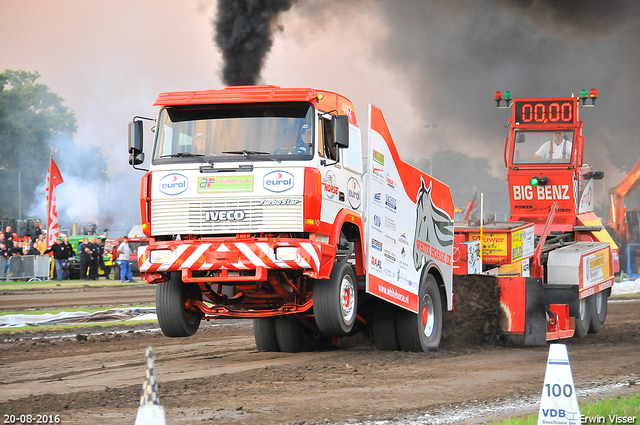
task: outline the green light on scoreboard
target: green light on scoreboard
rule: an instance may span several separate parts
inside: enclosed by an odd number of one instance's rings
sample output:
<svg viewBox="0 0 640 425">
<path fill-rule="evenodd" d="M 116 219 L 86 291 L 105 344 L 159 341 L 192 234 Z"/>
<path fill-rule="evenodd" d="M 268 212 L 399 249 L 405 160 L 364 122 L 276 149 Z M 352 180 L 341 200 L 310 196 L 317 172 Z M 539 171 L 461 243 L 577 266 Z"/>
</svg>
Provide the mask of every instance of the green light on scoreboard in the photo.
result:
<svg viewBox="0 0 640 425">
<path fill-rule="evenodd" d="M 538 186 L 538 185 L 540 181 L 538 177 L 532 177 L 530 181 L 531 186 Z"/>
</svg>

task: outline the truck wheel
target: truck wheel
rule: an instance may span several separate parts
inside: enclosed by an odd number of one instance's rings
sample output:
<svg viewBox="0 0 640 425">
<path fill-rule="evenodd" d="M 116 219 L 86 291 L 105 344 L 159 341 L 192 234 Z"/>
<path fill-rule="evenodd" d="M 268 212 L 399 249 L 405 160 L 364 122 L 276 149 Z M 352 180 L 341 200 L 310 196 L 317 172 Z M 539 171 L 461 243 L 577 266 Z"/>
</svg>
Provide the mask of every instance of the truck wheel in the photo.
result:
<svg viewBox="0 0 640 425">
<path fill-rule="evenodd" d="M 354 272 L 350 264 L 345 262 L 336 262 L 333 267 L 331 275 L 329 280 L 323 280 L 315 281 L 313 288 L 313 309 L 316 323 L 321 332 L 326 334 L 340 337 L 345 336 L 350 333 L 356 323 L 357 307 L 357 286 Z"/>
<path fill-rule="evenodd" d="M 275 318 L 271 317 L 266 318 L 259 318 L 253 319 L 253 327 L 255 340 L 258 351 L 265 351 L 276 352 L 280 351 L 277 339 L 276 331 Z"/>
<path fill-rule="evenodd" d="M 591 305 L 591 301 L 587 298 L 580 299 L 579 301 L 577 314 L 575 320 L 575 334 L 578 338 L 582 338 L 586 336 L 589 331 L 592 313 Z"/>
<path fill-rule="evenodd" d="M 156 290 L 156 307 L 158 322 L 163 333 L 169 337 L 184 337 L 193 335 L 198 330 L 201 320 L 201 316 L 194 312 L 185 310 L 185 304 L 189 296 L 189 286 L 184 284 L 182 281 L 180 273 L 172 273 L 169 281 L 158 284 Z M 195 293 L 193 297 L 196 298 Z"/>
<path fill-rule="evenodd" d="M 371 299 L 370 310 L 372 335 L 375 346 L 377 350 L 388 351 L 397 351 L 400 349 L 398 343 L 396 331 L 395 314 L 396 307 L 388 302 L 378 298 Z"/>
<path fill-rule="evenodd" d="M 321 346 L 319 338 L 315 338 L 311 330 L 307 328 L 294 318 L 290 317 L 276 317 L 275 322 L 277 341 L 280 351 L 293 353 L 307 351 L 313 351 L 318 350 Z"/>
<path fill-rule="evenodd" d="M 607 303 L 608 301 L 607 290 L 601 291 L 587 298 L 591 301 L 591 317 L 589 333 L 597 333 L 601 331 L 604 325 L 607 313 Z"/>
<path fill-rule="evenodd" d="M 440 295 L 435 279 L 432 275 L 428 274 L 420 286 L 418 308 L 418 315 L 412 312 L 404 309 L 398 309 L 395 316 L 397 337 L 400 348 L 403 351 L 425 352 L 437 350 L 439 346 L 442 332 L 442 309 Z"/>
</svg>

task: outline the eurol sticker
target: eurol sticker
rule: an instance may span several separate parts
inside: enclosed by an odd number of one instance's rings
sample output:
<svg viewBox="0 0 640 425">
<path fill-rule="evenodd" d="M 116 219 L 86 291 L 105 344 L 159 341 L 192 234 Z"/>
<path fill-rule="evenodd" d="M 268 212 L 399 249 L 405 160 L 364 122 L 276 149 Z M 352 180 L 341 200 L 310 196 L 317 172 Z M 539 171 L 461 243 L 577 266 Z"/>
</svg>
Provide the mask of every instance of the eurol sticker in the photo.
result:
<svg viewBox="0 0 640 425">
<path fill-rule="evenodd" d="M 280 170 L 276 170 L 265 175 L 263 181 L 263 187 L 268 190 L 275 193 L 280 193 L 285 192 L 291 189 L 294 185 L 294 176 L 286 171 Z"/>
<path fill-rule="evenodd" d="M 187 177 L 181 174 L 176 173 L 172 173 L 165 176 L 159 180 L 159 189 L 161 193 L 172 196 L 182 193 L 187 190 L 188 186 L 188 181 Z"/>
</svg>

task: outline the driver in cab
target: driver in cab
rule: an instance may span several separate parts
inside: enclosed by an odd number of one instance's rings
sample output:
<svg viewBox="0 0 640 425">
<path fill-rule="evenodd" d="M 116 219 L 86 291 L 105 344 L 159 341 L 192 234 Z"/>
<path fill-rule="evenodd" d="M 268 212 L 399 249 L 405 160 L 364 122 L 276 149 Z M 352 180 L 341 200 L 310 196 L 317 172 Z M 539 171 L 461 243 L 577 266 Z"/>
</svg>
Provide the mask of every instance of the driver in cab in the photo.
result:
<svg viewBox="0 0 640 425">
<path fill-rule="evenodd" d="M 206 155 L 208 154 L 207 149 L 207 142 L 205 134 L 201 132 L 197 133 L 192 142 L 192 146 L 191 151 L 192 154 L 197 154 Z"/>
<path fill-rule="evenodd" d="M 553 139 L 544 143 L 529 159 L 562 159 L 571 157 L 572 142 L 565 138 L 565 132 L 561 131 L 553 131 Z"/>
<path fill-rule="evenodd" d="M 303 124 L 300 128 L 298 138 L 296 144 L 295 151 L 299 154 L 306 154 L 309 150 L 312 145 L 312 127 L 308 124 Z"/>
</svg>

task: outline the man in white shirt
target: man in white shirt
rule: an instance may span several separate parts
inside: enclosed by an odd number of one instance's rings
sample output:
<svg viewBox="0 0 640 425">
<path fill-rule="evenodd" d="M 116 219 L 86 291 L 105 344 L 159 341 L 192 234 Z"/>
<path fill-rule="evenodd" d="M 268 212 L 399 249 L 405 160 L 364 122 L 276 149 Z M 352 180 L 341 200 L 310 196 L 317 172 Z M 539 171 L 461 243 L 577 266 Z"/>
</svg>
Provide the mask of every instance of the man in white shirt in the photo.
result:
<svg viewBox="0 0 640 425">
<path fill-rule="evenodd" d="M 566 159 L 571 158 L 572 152 L 572 143 L 568 140 L 564 138 L 564 131 L 554 131 L 553 136 L 553 140 L 545 142 L 531 157 L 530 159 Z"/>
<path fill-rule="evenodd" d="M 120 268 L 121 282 L 125 282 L 125 277 L 130 282 L 135 282 L 132 278 L 131 272 L 131 268 L 130 264 L 129 259 L 131 252 L 130 248 L 128 244 L 128 236 L 123 236 L 123 242 L 119 245 L 118 250 L 119 257 L 118 257 L 120 264 Z"/>
</svg>

